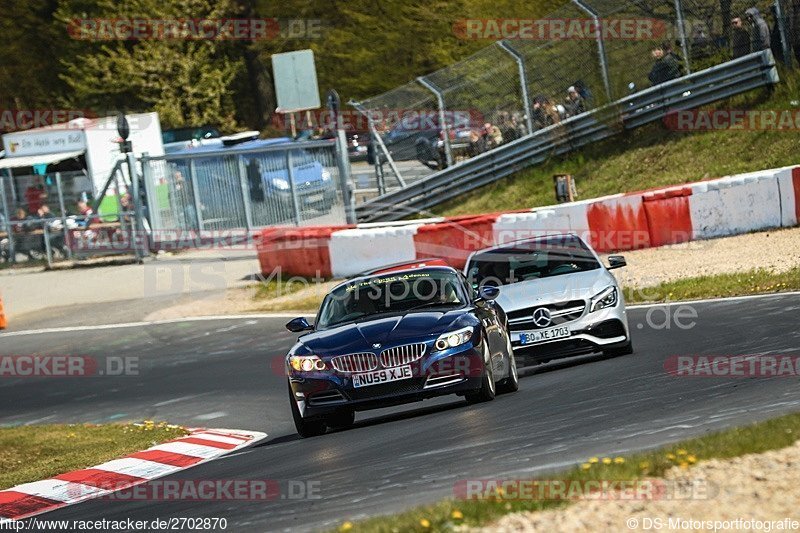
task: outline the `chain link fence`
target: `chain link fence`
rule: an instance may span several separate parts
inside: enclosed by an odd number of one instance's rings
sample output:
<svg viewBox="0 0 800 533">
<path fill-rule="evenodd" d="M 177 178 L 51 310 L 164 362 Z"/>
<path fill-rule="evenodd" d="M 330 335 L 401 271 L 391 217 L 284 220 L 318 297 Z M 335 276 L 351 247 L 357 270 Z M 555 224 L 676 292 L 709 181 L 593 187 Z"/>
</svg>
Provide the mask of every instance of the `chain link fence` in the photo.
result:
<svg viewBox="0 0 800 533">
<path fill-rule="evenodd" d="M 181 237 L 176 233 L 187 232 L 202 238 L 203 232 L 217 232 L 240 230 L 244 233 L 256 228 L 283 225 L 307 226 L 345 224 L 347 217 L 335 144 L 331 141 L 294 142 L 290 145 L 256 141 L 266 145 L 260 148 L 232 149 L 143 158 L 142 165 L 154 241 L 164 241 Z"/>
<path fill-rule="evenodd" d="M 110 180 L 110 187 L 99 204 L 94 197 L 92 181 L 83 171 L 55 172 L 42 175 L 13 175 L 0 176 L 0 264 L 23 263 L 41 263 L 51 267 L 60 262 L 91 257 L 134 253 L 133 242 L 133 215 L 132 200 L 125 186 L 122 174 L 116 166 Z"/>
<path fill-rule="evenodd" d="M 770 47 L 778 61 L 792 67 L 795 54 L 800 58 L 800 0 L 574 0 L 539 20 L 498 19 L 462 21 L 454 26 L 453 38 L 493 40 L 497 41 L 462 61 L 380 95 L 352 104 L 372 121 L 374 148 L 370 163 L 374 165 L 371 182 L 366 162 L 354 170 L 357 189 L 369 189 L 368 193 L 355 196 L 359 202 L 403 186 L 463 160 L 651 86 Z"/>
</svg>

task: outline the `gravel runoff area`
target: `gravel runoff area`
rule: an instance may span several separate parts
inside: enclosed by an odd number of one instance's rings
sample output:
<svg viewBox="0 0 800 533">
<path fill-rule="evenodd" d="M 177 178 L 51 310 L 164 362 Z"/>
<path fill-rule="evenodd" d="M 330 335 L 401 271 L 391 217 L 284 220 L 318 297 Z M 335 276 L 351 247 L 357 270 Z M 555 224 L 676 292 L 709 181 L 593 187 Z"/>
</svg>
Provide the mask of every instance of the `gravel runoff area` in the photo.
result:
<svg viewBox="0 0 800 533">
<path fill-rule="evenodd" d="M 763 268 L 774 272 L 784 272 L 800 265 L 800 227 L 796 227 L 692 242 L 633 251 L 623 252 L 629 266 L 613 272 L 624 286 L 639 288 L 690 277 L 741 272 L 759 268 Z"/>
<path fill-rule="evenodd" d="M 588 499 L 580 500 L 569 506 L 549 511 L 512 513 L 481 529 L 471 530 L 486 532 L 530 532 L 569 531 L 575 533 L 585 532 L 660 531 L 713 531 L 713 521 L 733 522 L 740 518 L 739 526 L 723 526 L 719 531 L 768 531 L 764 525 L 759 526 L 757 521 L 772 522 L 771 531 L 791 529 L 774 525 L 787 519 L 795 522 L 794 531 L 800 519 L 798 505 L 800 478 L 800 440 L 792 446 L 759 454 L 751 454 L 731 459 L 705 461 L 687 469 L 675 467 L 665 473 L 665 479 L 679 483 L 705 487 L 698 498 L 636 500 Z M 662 527 L 653 527 L 659 519 Z"/>
<path fill-rule="evenodd" d="M 638 288 L 656 285 L 661 282 L 702 275 L 710 275 L 740 272 L 760 268 L 781 272 L 800 265 L 800 227 L 679 244 L 641 250 L 623 252 L 629 265 L 625 268 L 613 271 L 624 287 Z M 250 313 L 262 311 L 307 311 L 309 297 L 319 291 L 324 295 L 332 286 L 333 282 L 326 282 L 318 288 L 314 286 L 291 294 L 268 300 L 254 301 L 255 285 L 244 288 L 232 288 L 225 291 L 209 292 L 197 295 L 194 301 L 158 310 L 148 316 L 147 320 L 165 319 L 211 315 Z"/>
</svg>

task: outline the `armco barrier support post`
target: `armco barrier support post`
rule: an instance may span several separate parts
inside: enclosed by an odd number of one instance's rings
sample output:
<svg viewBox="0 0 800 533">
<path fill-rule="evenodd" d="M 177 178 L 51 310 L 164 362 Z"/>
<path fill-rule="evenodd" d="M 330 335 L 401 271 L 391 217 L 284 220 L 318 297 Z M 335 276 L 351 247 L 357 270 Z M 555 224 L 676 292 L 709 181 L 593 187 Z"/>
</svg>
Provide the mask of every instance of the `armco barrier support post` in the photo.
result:
<svg viewBox="0 0 800 533">
<path fill-rule="evenodd" d="M 449 127 L 448 127 L 445 115 L 445 105 L 441 90 L 424 77 L 418 77 L 417 81 L 426 88 L 432 92 L 433 92 L 436 97 L 439 110 L 439 117 L 440 125 L 443 135 L 444 146 L 447 166 L 450 167 L 453 165 L 453 161 L 449 136 Z"/>
<path fill-rule="evenodd" d="M 297 194 L 294 171 L 293 162 L 292 150 L 286 150 L 286 160 L 288 176 L 288 183 L 290 190 L 291 200 L 295 224 L 300 227 L 302 221 Z"/>
<path fill-rule="evenodd" d="M 347 224 L 355 224 L 355 212 L 351 182 L 350 163 L 347 151 L 347 145 L 345 129 L 337 129 L 336 155 L 339 178 L 346 219 Z"/>
<path fill-rule="evenodd" d="M 688 46 L 687 42 L 683 12 L 682 7 L 682 0 L 674 0 L 674 3 L 676 15 L 676 22 L 678 29 L 680 43 L 687 75 L 692 73 Z"/>
<path fill-rule="evenodd" d="M 526 119 L 527 130 L 529 134 L 533 132 L 533 128 L 532 115 L 528 90 L 528 85 L 527 74 L 525 66 L 524 58 L 507 40 L 502 40 L 497 43 L 501 48 L 512 56 L 518 65 L 518 71 L 521 88 L 521 97 L 523 101 L 523 105 Z"/>
<path fill-rule="evenodd" d="M 573 0 L 573 3 L 590 16 L 591 16 L 595 25 L 596 40 L 598 48 L 598 54 L 602 77 L 606 94 L 609 102 L 613 101 L 610 85 L 610 81 L 607 57 L 603 37 L 603 32 L 598 13 L 592 8 L 581 0 Z"/>
</svg>

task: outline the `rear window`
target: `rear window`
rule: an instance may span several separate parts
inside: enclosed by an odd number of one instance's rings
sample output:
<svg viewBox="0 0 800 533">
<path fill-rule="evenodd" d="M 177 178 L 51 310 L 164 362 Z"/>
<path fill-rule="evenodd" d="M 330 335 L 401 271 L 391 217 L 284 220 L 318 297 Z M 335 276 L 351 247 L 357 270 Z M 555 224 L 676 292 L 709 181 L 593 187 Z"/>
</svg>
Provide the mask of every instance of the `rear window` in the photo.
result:
<svg viewBox="0 0 800 533">
<path fill-rule="evenodd" d="M 526 242 L 477 254 L 471 259 L 467 271 L 467 276 L 472 285 L 491 285 L 498 286 L 598 269 L 600 265 L 592 253 L 581 240 L 573 236 L 567 236 Z"/>
</svg>

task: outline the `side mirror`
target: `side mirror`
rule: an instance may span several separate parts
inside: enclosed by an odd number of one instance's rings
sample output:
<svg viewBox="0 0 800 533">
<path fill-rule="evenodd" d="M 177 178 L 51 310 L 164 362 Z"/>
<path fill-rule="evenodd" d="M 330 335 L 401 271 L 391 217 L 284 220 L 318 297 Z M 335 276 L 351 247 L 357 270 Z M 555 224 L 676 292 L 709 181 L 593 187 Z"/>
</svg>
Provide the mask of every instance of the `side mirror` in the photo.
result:
<svg viewBox="0 0 800 533">
<path fill-rule="evenodd" d="M 500 290 L 497 286 L 486 285 L 479 288 L 478 293 L 478 298 L 476 299 L 476 303 L 482 303 L 494 300 L 500 295 Z"/>
<path fill-rule="evenodd" d="M 313 330 L 313 326 L 309 323 L 305 317 L 299 317 L 294 319 L 293 319 L 286 324 L 286 328 L 288 331 L 297 333 L 299 332 Z"/>
<path fill-rule="evenodd" d="M 627 264 L 624 256 L 618 255 L 613 255 L 608 257 L 609 266 L 607 267 L 609 270 L 618 268 L 625 267 Z"/>
</svg>

